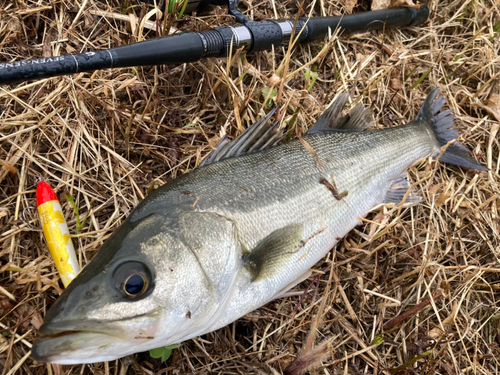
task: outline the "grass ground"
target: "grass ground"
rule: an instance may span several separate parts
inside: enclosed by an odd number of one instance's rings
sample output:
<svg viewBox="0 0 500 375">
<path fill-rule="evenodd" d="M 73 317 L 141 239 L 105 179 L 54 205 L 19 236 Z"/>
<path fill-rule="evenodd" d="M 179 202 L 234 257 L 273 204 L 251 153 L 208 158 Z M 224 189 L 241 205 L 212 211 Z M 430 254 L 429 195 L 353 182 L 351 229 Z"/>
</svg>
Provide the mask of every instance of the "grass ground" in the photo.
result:
<svg viewBox="0 0 500 375">
<path fill-rule="evenodd" d="M 288 55 L 286 48 L 230 59 L 211 59 L 184 65 L 107 70 L 0 87 L 0 368 L 0 374 L 282 374 L 297 374 L 304 363 L 313 363 L 312 374 L 500 374 L 500 148 L 499 137 L 500 99 L 500 3 L 494 0 L 456 0 L 430 3 L 431 19 L 419 27 L 328 38 L 322 43 L 298 46 Z M 30 349 L 46 311 L 61 292 L 62 285 L 51 260 L 36 217 L 35 189 L 37 177 L 44 177 L 57 191 L 77 247 L 81 265 L 88 264 L 103 242 L 150 190 L 196 167 L 225 132 L 235 136 L 278 103 L 286 109 L 285 120 L 295 120 L 294 136 L 306 130 L 340 91 L 351 90 L 371 111 L 377 127 L 397 126 L 412 119 L 430 89 L 438 85 L 455 113 L 462 140 L 491 172 L 479 173 L 423 160 L 408 171 L 423 202 L 411 208 L 381 208 L 370 214 L 365 224 L 355 229 L 315 268 L 320 271 L 297 287 L 297 291 L 311 290 L 303 298 L 296 296 L 276 300 L 222 329 L 184 343 L 165 364 L 145 353 L 105 364 L 66 366 L 40 364 L 30 358 Z M 110 48 L 155 36 L 155 13 L 147 15 L 146 7 L 130 8 L 118 0 L 0 0 L 0 62 Z M 294 18 L 301 2 L 292 1 L 243 2 L 242 8 L 251 19 Z M 187 30 L 202 30 L 234 21 L 220 8 L 215 8 L 207 15 L 167 21 L 161 26 Z M 340 15 L 353 6 L 356 13 L 369 5 L 355 0 L 344 3 L 333 1 L 305 2 L 304 13 L 315 15 Z M 73 208 L 64 194 L 73 196 L 84 224 L 78 225 Z"/>
</svg>

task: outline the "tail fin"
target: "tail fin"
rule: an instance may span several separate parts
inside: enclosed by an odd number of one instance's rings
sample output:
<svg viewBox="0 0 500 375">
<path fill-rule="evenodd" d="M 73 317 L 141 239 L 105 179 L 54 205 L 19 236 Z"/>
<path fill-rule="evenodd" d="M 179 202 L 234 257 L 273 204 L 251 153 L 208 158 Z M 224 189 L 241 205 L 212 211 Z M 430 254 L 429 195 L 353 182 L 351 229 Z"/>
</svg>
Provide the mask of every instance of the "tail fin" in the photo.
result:
<svg viewBox="0 0 500 375">
<path fill-rule="evenodd" d="M 450 141 L 458 138 L 459 134 L 457 129 L 452 129 L 454 122 L 454 115 L 451 109 L 438 113 L 442 108 L 446 102 L 443 96 L 439 95 L 439 89 L 434 87 L 430 92 L 424 102 L 417 116 L 415 121 L 425 123 L 431 129 L 439 143 L 440 147 L 445 145 Z M 488 171 L 488 168 L 481 165 L 471 156 L 469 151 L 462 143 L 455 142 L 449 146 L 441 157 L 440 161 L 451 164 L 483 171 Z M 439 156 L 436 153 L 435 157 Z"/>
</svg>

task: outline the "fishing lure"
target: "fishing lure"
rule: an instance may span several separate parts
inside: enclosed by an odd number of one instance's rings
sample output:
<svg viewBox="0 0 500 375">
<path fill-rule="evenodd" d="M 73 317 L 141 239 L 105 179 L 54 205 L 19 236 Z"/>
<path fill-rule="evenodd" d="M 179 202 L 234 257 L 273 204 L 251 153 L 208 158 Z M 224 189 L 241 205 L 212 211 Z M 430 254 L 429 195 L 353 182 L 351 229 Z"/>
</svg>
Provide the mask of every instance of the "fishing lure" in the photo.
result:
<svg viewBox="0 0 500 375">
<path fill-rule="evenodd" d="M 55 262 L 56 267 L 61 277 L 63 283 L 66 288 L 73 279 L 74 279 L 80 270 L 75 251 L 63 213 L 57 196 L 53 190 L 45 181 L 38 182 L 36 193 L 37 207 L 45 238 L 50 252 Z"/>
</svg>

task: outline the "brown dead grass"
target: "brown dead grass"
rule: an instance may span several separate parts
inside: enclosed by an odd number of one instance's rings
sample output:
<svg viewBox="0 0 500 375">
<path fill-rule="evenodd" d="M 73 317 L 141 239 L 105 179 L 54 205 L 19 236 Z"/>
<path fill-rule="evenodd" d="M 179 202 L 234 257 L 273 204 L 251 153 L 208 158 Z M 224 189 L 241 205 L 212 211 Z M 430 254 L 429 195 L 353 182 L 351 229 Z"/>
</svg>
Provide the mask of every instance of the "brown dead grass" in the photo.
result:
<svg viewBox="0 0 500 375">
<path fill-rule="evenodd" d="M 431 21 L 420 27 L 331 38 L 325 43 L 299 46 L 285 59 L 286 48 L 230 60 L 214 59 L 184 65 L 98 71 L 0 88 L 0 374 L 279 374 L 301 355 L 309 336 L 307 359 L 316 358 L 311 374 L 500 374 L 500 181 L 499 106 L 500 39 L 493 29 L 500 19 L 499 1 L 457 0 L 431 4 Z M 53 186 L 60 197 L 72 234 L 76 231 L 76 218 L 63 193 L 74 196 L 82 217 L 87 217 L 83 230 L 75 237 L 81 264 L 86 265 L 105 240 L 149 190 L 194 168 L 209 152 L 224 132 L 236 135 L 266 111 L 266 87 L 278 90 L 273 102 L 286 108 L 285 120 L 297 115 L 296 135 L 310 126 L 340 90 L 351 89 L 371 109 L 379 127 L 395 126 L 413 118 L 430 88 L 439 85 L 455 112 L 462 137 L 476 157 L 491 168 L 491 173 L 480 173 L 424 161 L 409 171 L 423 202 L 411 208 L 382 208 L 369 215 L 365 224 L 355 229 L 315 268 L 326 274 L 315 273 L 296 290 L 311 290 L 304 298 L 295 296 L 277 300 L 218 331 L 184 343 L 164 365 L 146 353 L 109 363 L 81 366 L 54 366 L 34 362 L 28 355 L 46 310 L 61 292 L 61 284 L 40 232 L 34 208 L 36 179 L 41 176 Z M 113 0 L 58 1 L 2 0 L 0 8 L 0 61 L 8 61 L 106 48 L 154 36 L 154 32 L 140 26 L 145 9 L 133 8 L 132 26 L 123 17 L 123 3 Z M 247 15 L 256 18 L 292 18 L 299 7 L 299 0 L 280 2 L 246 2 Z M 185 17 L 175 28 L 199 30 L 233 22 L 218 8 L 200 18 Z M 313 8 L 307 1 L 305 13 L 338 15 L 344 12 L 343 3 L 320 1 Z M 313 68 L 319 77 L 310 90 L 304 71 Z M 388 330 L 388 322 L 408 311 L 395 326 Z M 366 5 L 358 2 L 354 12 L 363 10 Z"/>
</svg>

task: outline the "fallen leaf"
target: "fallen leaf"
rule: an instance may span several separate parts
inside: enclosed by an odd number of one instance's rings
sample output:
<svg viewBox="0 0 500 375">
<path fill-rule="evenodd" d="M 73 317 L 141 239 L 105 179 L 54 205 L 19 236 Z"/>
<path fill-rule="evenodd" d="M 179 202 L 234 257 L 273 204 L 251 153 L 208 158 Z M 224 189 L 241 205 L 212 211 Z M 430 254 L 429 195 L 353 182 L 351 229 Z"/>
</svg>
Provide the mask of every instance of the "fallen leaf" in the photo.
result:
<svg viewBox="0 0 500 375">
<path fill-rule="evenodd" d="M 1 295 L 0 296 L 0 311 L 3 316 L 7 311 L 8 311 L 14 308 L 8 297 Z"/>
<path fill-rule="evenodd" d="M 391 0 L 373 0 L 371 6 L 371 10 L 377 10 L 390 8 L 389 7 L 391 3 Z"/>
<path fill-rule="evenodd" d="M 459 305 L 455 300 L 452 305 L 452 311 L 450 315 L 445 318 L 442 322 L 442 326 L 443 326 L 445 330 L 447 330 L 449 326 L 453 323 L 456 317 Z M 435 327 L 428 332 L 428 336 L 434 339 L 437 339 L 446 332 L 439 327 Z"/>
<path fill-rule="evenodd" d="M 6 35 L 5 40 L 9 42 L 14 42 L 18 40 L 22 37 L 22 26 L 21 22 L 17 17 L 13 17 L 10 21 L 8 21 L 6 26 L 4 30 L 3 29 L 3 34 Z"/>
<path fill-rule="evenodd" d="M 398 78 L 391 78 L 389 83 L 390 87 L 394 90 L 401 90 L 403 86 L 401 80 Z"/>
<path fill-rule="evenodd" d="M 319 164 L 320 167 L 323 167 L 323 165 L 319 158 L 317 153 L 308 142 L 303 139 L 299 134 L 298 137 L 298 138 L 300 142 L 314 157 L 316 161 L 316 168 Z"/>
<path fill-rule="evenodd" d="M 421 4 L 416 4 L 411 0 L 391 0 L 390 7 L 389 5 L 390 8 L 405 7 L 409 7 L 413 8 L 420 9 Z"/>
<path fill-rule="evenodd" d="M 34 328 L 38 330 L 43 323 L 43 319 L 39 312 L 35 310 L 34 310 L 33 314 L 31 318 L 31 324 Z"/>
<path fill-rule="evenodd" d="M 52 55 L 52 51 L 50 37 L 49 39 L 48 35 L 45 35 L 45 39 L 42 48 L 42 56 L 45 58 L 51 57 Z"/>
<path fill-rule="evenodd" d="M 439 205 L 437 206 L 444 204 L 451 196 L 450 194 L 444 193 L 440 195 L 439 195 L 436 200 L 436 205 Z"/>
<path fill-rule="evenodd" d="M 379 212 L 371 221 L 370 219 L 369 228 L 369 237 L 373 237 L 377 231 L 383 223 L 383 222 L 385 218 L 386 220 L 387 216 L 384 212 Z"/>
<path fill-rule="evenodd" d="M 491 94 L 488 100 L 486 105 L 494 112 L 500 114 L 500 95 L 494 93 L 492 94 Z"/>
<path fill-rule="evenodd" d="M 353 12 L 354 7 L 358 6 L 357 5 L 357 0 L 345 0 L 345 2 L 344 6 L 346 10 L 347 13 L 350 14 Z"/>
<path fill-rule="evenodd" d="M 4 161 L 0 160 L 0 165 L 2 165 L 2 168 L 6 168 L 4 169 L 9 170 L 10 173 L 15 174 L 18 172 L 18 169 L 6 161 Z"/>
</svg>

